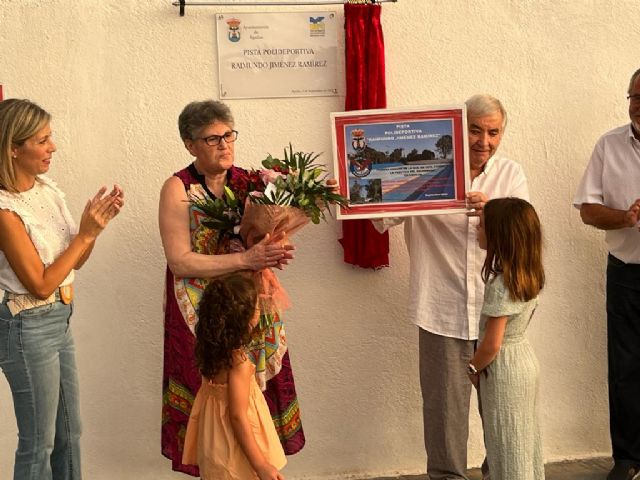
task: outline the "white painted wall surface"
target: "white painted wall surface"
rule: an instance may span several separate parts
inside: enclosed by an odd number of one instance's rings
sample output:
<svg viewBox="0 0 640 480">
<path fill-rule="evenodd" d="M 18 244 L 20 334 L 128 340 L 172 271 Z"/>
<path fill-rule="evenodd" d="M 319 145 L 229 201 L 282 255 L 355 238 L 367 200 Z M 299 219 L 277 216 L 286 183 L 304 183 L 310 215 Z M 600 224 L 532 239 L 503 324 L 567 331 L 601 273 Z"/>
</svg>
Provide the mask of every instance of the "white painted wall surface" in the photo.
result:
<svg viewBox="0 0 640 480">
<path fill-rule="evenodd" d="M 77 349 L 84 421 L 83 458 L 85 477 L 94 480 L 155 480 L 187 478 L 172 472 L 159 446 L 163 328 L 161 304 L 165 263 L 157 227 L 157 200 L 164 179 L 191 161 L 180 141 L 175 121 L 182 107 L 191 100 L 216 97 L 217 68 L 213 14 L 237 11 L 237 7 L 190 7 L 183 19 L 168 0 L 2 0 L 0 7 L 0 79 L 10 96 L 33 99 L 52 112 L 57 148 L 50 174 L 66 192 L 71 211 L 78 217 L 84 202 L 102 183 L 119 182 L 127 193 L 127 207 L 100 239 L 91 261 L 77 276 L 77 302 L 73 320 Z M 548 283 L 529 335 L 541 363 L 544 451 L 547 461 L 609 454 L 606 378 L 606 344 L 603 288 L 605 252 L 602 234 L 582 224 L 570 201 L 596 140 L 603 132 L 627 122 L 626 89 L 630 75 L 639 65 L 636 46 L 640 43 L 636 0 L 490 0 L 403 0 L 382 6 L 387 55 L 388 107 L 459 102 L 478 92 L 488 92 L 504 100 L 510 120 L 500 151 L 523 164 L 545 230 Z M 288 479 L 323 479 L 425 471 L 417 361 L 417 333 L 406 315 L 408 260 L 400 228 L 391 234 L 391 268 L 375 272 L 345 266 L 337 240 L 341 226 L 333 221 L 308 227 L 297 235 L 297 259 L 280 277 L 295 302 L 286 324 L 308 445 L 283 470 Z M 236 147 L 238 165 L 248 167 L 293 140 L 299 149 L 324 153 L 326 163 L 331 159 L 329 112 L 342 110 L 344 98 L 229 100 L 241 135 Z M 16 431 L 8 385 L 3 378 L 0 382 L 0 477 L 11 477 Z M 469 465 L 478 466 L 483 456 L 481 429 L 474 401 L 469 444 Z M 261 7 L 241 11 L 310 10 L 318 7 Z M 325 7 L 342 15 L 342 6 Z"/>
</svg>

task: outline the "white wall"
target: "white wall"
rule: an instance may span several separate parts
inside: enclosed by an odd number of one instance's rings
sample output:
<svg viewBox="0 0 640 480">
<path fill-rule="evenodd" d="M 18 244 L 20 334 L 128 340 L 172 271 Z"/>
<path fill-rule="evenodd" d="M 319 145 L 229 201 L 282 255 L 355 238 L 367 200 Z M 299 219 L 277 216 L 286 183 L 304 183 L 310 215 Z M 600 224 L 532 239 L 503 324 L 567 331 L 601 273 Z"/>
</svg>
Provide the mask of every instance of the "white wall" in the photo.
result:
<svg viewBox="0 0 640 480">
<path fill-rule="evenodd" d="M 78 274 L 75 325 L 84 422 L 83 459 L 87 479 L 180 479 L 160 454 L 159 444 L 163 329 L 161 308 L 164 261 L 156 221 L 158 193 L 164 179 L 191 161 L 179 140 L 176 117 L 187 101 L 216 97 L 217 68 L 213 14 L 235 8 L 190 8 L 182 19 L 169 0 L 3 0 L 0 6 L 0 79 L 10 96 L 30 98 L 51 111 L 58 148 L 50 173 L 67 193 L 71 211 L 78 216 L 84 201 L 103 183 L 119 182 L 127 193 L 127 207 L 100 240 L 91 262 Z M 582 225 L 570 201 L 598 135 L 628 121 L 625 96 L 629 76 L 639 66 L 636 0 L 491 0 L 401 0 L 383 6 L 389 107 L 460 102 L 476 92 L 489 92 L 504 100 L 510 117 L 501 152 L 523 163 L 545 229 L 548 282 L 530 336 L 541 362 L 544 451 L 547 461 L 609 454 L 603 291 L 605 251 L 601 234 Z M 284 469 L 288 478 L 344 478 L 351 474 L 364 475 L 424 472 L 425 465 L 417 368 L 417 333 L 405 313 L 408 261 L 400 230 L 391 233 L 391 268 L 376 272 L 355 269 L 342 263 L 338 223 L 309 226 L 297 235 L 297 259 L 280 277 L 296 303 L 287 319 L 291 353 L 308 445 Z M 241 136 L 237 144 L 237 164 L 256 167 L 266 152 L 277 152 L 290 141 L 305 151 L 325 152 L 324 161 L 331 162 L 329 112 L 342 110 L 343 97 L 230 101 Z M 4 479 L 11 475 L 16 433 L 8 384 L 0 379 L 0 470 Z M 478 465 L 483 455 L 479 418 L 472 415 L 469 464 Z M 303 9 L 263 7 L 243 11 Z M 341 6 L 327 7 L 343 15 Z"/>
</svg>

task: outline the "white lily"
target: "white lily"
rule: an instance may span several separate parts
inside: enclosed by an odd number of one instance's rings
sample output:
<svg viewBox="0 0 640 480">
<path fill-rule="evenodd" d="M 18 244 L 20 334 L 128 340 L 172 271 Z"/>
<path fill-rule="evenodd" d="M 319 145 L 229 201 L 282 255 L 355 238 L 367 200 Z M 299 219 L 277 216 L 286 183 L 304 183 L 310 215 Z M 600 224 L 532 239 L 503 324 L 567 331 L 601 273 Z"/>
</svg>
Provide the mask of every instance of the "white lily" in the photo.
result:
<svg viewBox="0 0 640 480">
<path fill-rule="evenodd" d="M 269 183 L 266 187 L 264 191 L 264 195 L 269 199 L 276 204 L 281 205 L 287 206 L 291 204 L 293 200 L 293 196 L 291 193 L 282 191 L 283 192 L 278 192 L 275 184 Z"/>
</svg>

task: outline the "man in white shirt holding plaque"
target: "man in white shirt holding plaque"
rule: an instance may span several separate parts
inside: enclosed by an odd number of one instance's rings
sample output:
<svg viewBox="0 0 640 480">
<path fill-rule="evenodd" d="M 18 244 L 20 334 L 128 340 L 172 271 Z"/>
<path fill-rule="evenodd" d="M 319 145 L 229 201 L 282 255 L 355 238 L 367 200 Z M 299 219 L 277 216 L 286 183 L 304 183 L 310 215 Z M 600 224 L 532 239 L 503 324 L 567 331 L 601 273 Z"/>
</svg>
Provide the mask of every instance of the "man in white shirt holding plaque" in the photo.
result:
<svg viewBox="0 0 640 480">
<path fill-rule="evenodd" d="M 640 479 L 640 296 L 637 289 L 640 284 L 640 234 L 638 230 L 640 213 L 640 68 L 632 75 L 628 89 L 629 113 L 631 123 L 617 128 L 603 135 L 597 142 L 573 202 L 579 210 L 584 223 L 605 231 L 608 250 L 606 298 L 610 427 L 614 465 L 606 480 L 623 480 Z"/>
<path fill-rule="evenodd" d="M 453 480 L 466 479 L 471 384 L 467 375 L 467 369 L 474 353 L 474 346 L 478 336 L 480 315 L 484 296 L 484 284 L 481 278 L 481 270 L 485 257 L 476 240 L 476 227 L 479 221 L 478 214 L 490 198 L 509 197 L 529 198 L 527 182 L 522 167 L 512 160 L 495 155 L 502 138 L 507 120 L 506 111 L 499 100 L 489 95 L 476 95 L 466 100 L 469 147 L 470 177 L 471 181 L 467 201 L 468 207 L 474 211 L 469 214 L 428 215 L 399 218 L 387 218 L 374 221 L 376 228 L 381 231 L 404 222 L 406 244 L 410 259 L 410 311 L 413 321 L 419 328 L 419 359 L 420 379 L 423 401 L 424 439 L 427 456 L 427 472 L 430 480 Z"/>
</svg>

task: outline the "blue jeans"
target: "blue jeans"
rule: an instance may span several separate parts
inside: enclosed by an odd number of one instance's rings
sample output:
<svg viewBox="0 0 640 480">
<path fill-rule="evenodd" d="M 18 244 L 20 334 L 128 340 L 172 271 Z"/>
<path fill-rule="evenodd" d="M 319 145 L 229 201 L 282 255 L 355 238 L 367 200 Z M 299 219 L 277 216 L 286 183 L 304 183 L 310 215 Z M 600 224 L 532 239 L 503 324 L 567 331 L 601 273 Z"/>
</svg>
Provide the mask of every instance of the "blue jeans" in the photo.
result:
<svg viewBox="0 0 640 480">
<path fill-rule="evenodd" d="M 15 456 L 14 480 L 81 480 L 80 445 L 81 425 L 79 411 L 78 382 L 75 360 L 75 349 L 69 323 L 73 307 L 60 302 L 25 310 L 12 317 L 5 300 L 0 305 L 0 367 L 7 379 L 12 392 L 18 429 L 18 445 Z"/>
</svg>

